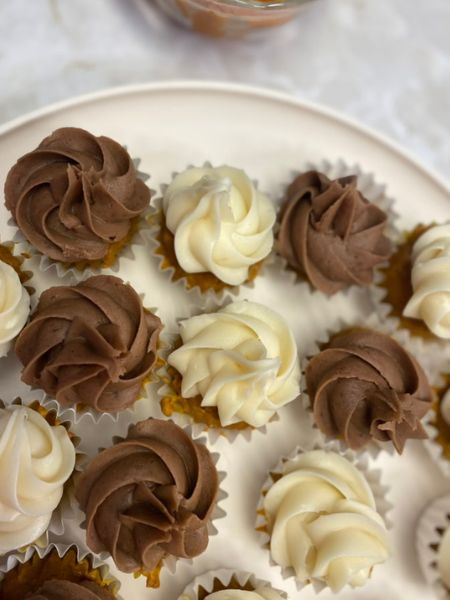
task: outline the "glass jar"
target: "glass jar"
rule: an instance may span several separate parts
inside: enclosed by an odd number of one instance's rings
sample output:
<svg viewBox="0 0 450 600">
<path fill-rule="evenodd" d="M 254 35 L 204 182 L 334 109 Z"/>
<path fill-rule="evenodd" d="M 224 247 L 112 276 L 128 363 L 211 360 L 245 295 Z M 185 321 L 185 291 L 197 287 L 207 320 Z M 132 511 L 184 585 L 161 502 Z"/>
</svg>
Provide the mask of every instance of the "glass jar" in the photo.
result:
<svg viewBox="0 0 450 600">
<path fill-rule="evenodd" d="M 185 26 L 203 34 L 216 37 L 239 37 L 255 31 L 283 24 L 295 17 L 304 5 L 313 0 L 156 0 L 158 5 L 173 18 Z"/>
</svg>

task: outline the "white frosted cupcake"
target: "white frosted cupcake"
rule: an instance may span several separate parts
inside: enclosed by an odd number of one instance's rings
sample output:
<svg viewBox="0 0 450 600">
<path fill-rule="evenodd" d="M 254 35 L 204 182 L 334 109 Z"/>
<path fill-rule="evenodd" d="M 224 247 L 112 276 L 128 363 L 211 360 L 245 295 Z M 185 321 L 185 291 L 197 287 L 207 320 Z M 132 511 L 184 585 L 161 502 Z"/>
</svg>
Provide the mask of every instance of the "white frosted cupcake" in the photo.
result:
<svg viewBox="0 0 450 600">
<path fill-rule="evenodd" d="M 0 555 L 25 547 L 33 543 L 46 545 L 46 532 L 50 529 L 61 535 L 61 517 L 54 513 L 62 499 L 65 485 L 75 468 L 76 454 L 74 444 L 66 428 L 55 420 L 54 416 L 37 405 L 26 406 L 17 404 L 0 408 L 0 471 L 2 484 L 0 491 Z"/>
<path fill-rule="evenodd" d="M 397 327 L 408 331 L 412 343 L 420 349 L 422 343 L 437 345 L 440 352 L 447 347 L 446 343 L 450 338 L 450 224 L 419 225 L 413 230 L 405 233 L 388 264 L 379 275 L 374 298 L 380 314 L 394 322 Z"/>
<path fill-rule="evenodd" d="M 286 600 L 287 594 L 271 587 L 269 583 L 260 580 L 250 573 L 222 569 L 220 570 L 208 572 L 198 577 L 187 586 L 180 596 L 178 600 Z"/>
<path fill-rule="evenodd" d="M 250 430 L 264 427 L 282 407 L 297 398 L 300 392 L 300 369 L 297 348 L 292 332 L 282 317 L 270 308 L 258 303 L 238 300 L 211 313 L 201 314 L 182 321 L 179 328 L 180 344 L 167 358 L 168 367 L 163 386 L 159 391 L 162 411 L 167 416 L 187 416 L 191 421 L 202 424 L 208 429 L 219 429 L 223 431 Z"/>
<path fill-rule="evenodd" d="M 23 257 L 14 255 L 14 244 L 5 244 L 0 246 L 0 358 L 6 356 L 13 346 L 13 342 L 25 325 L 30 313 L 30 296 L 29 291 L 25 288 L 24 283 L 30 279 L 31 275 L 22 269 Z"/>
<path fill-rule="evenodd" d="M 257 529 L 261 534 L 261 540 L 270 551 L 271 563 L 282 567 L 284 577 L 294 577 L 298 588 L 312 582 L 317 592 L 327 587 L 336 593 L 346 586 L 357 587 L 364 585 L 370 577 L 375 566 L 384 563 L 390 555 L 390 544 L 384 518 L 388 505 L 384 498 L 385 489 L 380 485 L 378 472 L 367 472 L 367 464 L 363 459 L 356 463 L 354 455 L 348 452 L 344 456 L 330 449 L 319 449 L 304 452 L 297 451 L 289 458 L 281 461 L 272 471 L 263 488 L 258 510 Z"/>
<path fill-rule="evenodd" d="M 220 295 L 227 291 L 236 291 L 240 285 L 254 280 L 263 262 L 271 252 L 274 243 L 273 230 L 276 216 L 274 207 L 270 199 L 259 190 L 243 170 L 228 166 L 212 167 L 208 164 L 202 167 L 191 167 L 176 175 L 170 185 L 164 188 L 163 197 L 158 201 L 157 212 L 153 219 L 154 235 L 157 245 L 155 252 L 160 259 L 160 269 L 171 271 L 171 281 L 182 279 L 188 290 L 196 288 L 203 294 L 209 292 Z"/>
</svg>

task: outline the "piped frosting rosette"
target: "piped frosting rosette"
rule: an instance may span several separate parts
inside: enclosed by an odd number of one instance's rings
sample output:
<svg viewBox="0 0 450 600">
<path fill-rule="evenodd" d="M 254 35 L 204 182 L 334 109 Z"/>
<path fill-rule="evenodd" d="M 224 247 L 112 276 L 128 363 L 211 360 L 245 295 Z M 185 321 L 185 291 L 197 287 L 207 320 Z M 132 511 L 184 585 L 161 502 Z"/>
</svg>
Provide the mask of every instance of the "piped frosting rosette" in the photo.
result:
<svg viewBox="0 0 450 600">
<path fill-rule="evenodd" d="M 311 583 L 317 593 L 328 587 L 334 592 L 339 592 L 347 586 L 360 587 L 368 581 L 374 568 L 378 568 L 389 558 L 391 551 L 386 519 L 386 514 L 391 507 L 386 498 L 387 488 L 380 484 L 380 472 L 368 469 L 367 457 L 358 457 L 349 450 L 342 454 L 338 444 L 331 443 L 322 448 L 317 447 L 312 450 L 297 449 L 288 457 L 283 459 L 271 470 L 269 476 L 263 485 L 257 509 L 256 528 L 260 536 L 261 544 L 269 551 L 269 558 L 271 566 L 281 566 L 284 579 L 294 577 L 298 590 Z"/>
<path fill-rule="evenodd" d="M 272 587 L 268 582 L 260 580 L 250 573 L 225 569 L 220 569 L 215 571 L 211 571 L 197 577 L 186 587 L 177 600 L 287 600 L 287 594 Z"/>
<path fill-rule="evenodd" d="M 418 524 L 416 536 L 416 549 L 421 569 L 426 580 L 438 599 L 447 600 L 450 592 L 450 495 L 445 495 L 436 499 L 425 507 Z"/>
<path fill-rule="evenodd" d="M 426 439 L 425 416 L 432 406 L 433 395 L 430 383 L 434 376 L 431 361 L 426 355 L 414 356 L 406 347 L 407 337 L 373 315 L 366 319 L 349 322 L 340 320 L 336 328 L 327 332 L 328 339 L 310 356 L 303 362 L 305 370 L 302 399 L 305 409 L 311 412 L 315 427 L 319 429 L 327 441 L 337 440 L 343 450 L 348 448 L 356 452 L 369 452 L 374 459 L 382 451 L 401 453 L 408 439 Z"/>
<path fill-rule="evenodd" d="M 271 420 L 276 420 L 280 409 L 298 398 L 300 391 L 300 364 L 297 347 L 293 334 L 283 317 L 267 306 L 251 301 L 237 301 L 219 305 L 210 303 L 206 312 L 198 314 L 180 322 L 178 333 L 172 337 L 173 347 L 160 374 L 163 383 L 158 392 L 161 408 L 165 416 L 169 416 L 182 426 L 191 425 L 196 436 L 206 431 L 211 442 L 215 441 L 220 434 L 232 441 L 240 434 L 249 440 L 255 429 L 263 433 Z"/>
<path fill-rule="evenodd" d="M 132 287 L 116 277 L 108 275 L 92 277 L 73 286 L 55 286 L 44 291 L 29 323 L 21 333 L 16 343 L 16 354 L 23 365 L 22 380 L 35 388 L 44 390 L 47 395 L 45 402 L 54 407 L 55 401 L 60 408 L 70 410 L 74 421 L 88 413 L 96 422 L 105 414 L 116 420 L 119 413 L 132 407 L 136 400 L 145 396 L 145 384 L 149 382 L 156 370 L 159 335 L 162 329 L 162 323 L 156 315 L 143 307 L 140 297 Z"/>
<path fill-rule="evenodd" d="M 25 552 L 12 554 L 0 558 L 0 599 L 5 600 L 42 600 L 95 600 L 123 600 L 119 594 L 120 582 L 110 574 L 109 568 L 99 558 L 74 544 L 52 543 L 44 547 L 29 547 Z"/>
<path fill-rule="evenodd" d="M 70 500 L 71 477 L 80 458 L 76 450 L 78 439 L 70 433 L 69 424 L 62 415 L 57 419 L 55 413 L 42 408 L 37 402 L 26 405 L 19 401 L 7 406 L 0 404 L 0 469 L 2 481 L 0 496 L 0 555 L 24 549 L 31 545 L 46 546 L 49 532 L 60 536 L 64 531 L 64 518 L 73 516 Z"/>
<path fill-rule="evenodd" d="M 275 221 L 275 209 L 270 199 L 258 189 L 256 185 L 243 170 L 225 165 L 214 167 L 207 163 L 202 167 L 189 167 L 183 172 L 174 174 L 172 182 L 162 187 L 162 197 L 155 200 L 155 211 L 150 220 L 152 227 L 151 237 L 155 255 L 159 261 L 161 270 L 169 272 L 172 282 L 181 281 L 187 290 L 195 293 L 199 300 L 209 295 L 221 300 L 228 294 L 237 294 L 241 285 L 251 285 L 271 252 L 273 245 L 273 228 Z"/>
<path fill-rule="evenodd" d="M 450 478 L 450 359 L 447 362 L 437 366 L 437 371 L 433 376 L 434 401 L 432 409 L 428 412 L 424 419 L 424 426 L 428 436 L 424 443 L 430 455 L 446 478 Z"/>
<path fill-rule="evenodd" d="M 386 193 L 386 186 L 378 183 L 372 174 L 365 173 L 359 165 L 349 165 L 340 159 L 336 164 L 325 160 L 317 164 L 307 163 L 300 172 L 293 173 L 292 180 L 285 190 L 281 203 L 277 233 L 276 250 L 279 260 L 287 273 L 291 273 L 293 281 L 330 296 L 340 292 L 348 294 L 356 287 L 369 287 L 373 282 L 377 268 L 389 256 L 392 242 L 398 235 L 395 224 L 397 216 L 393 209 L 393 201 Z"/>
<path fill-rule="evenodd" d="M 130 426 L 126 438 L 114 438 L 113 445 L 100 451 L 88 465 L 77 483 L 76 495 L 84 521 L 81 525 L 86 531 L 86 545 L 104 560 L 111 556 L 120 571 L 146 577 L 148 587 L 159 587 L 159 574 L 162 567 L 174 574 L 178 559 L 190 560 L 204 552 L 210 536 L 217 533 L 212 521 L 225 515 L 218 505 L 227 496 L 219 487 L 225 475 L 216 470 L 218 454 L 210 454 L 203 439 L 193 440 L 190 429 L 183 430 L 169 420 L 147 419 Z"/>
<path fill-rule="evenodd" d="M 419 352 L 433 352 L 437 361 L 450 356 L 450 346 L 447 342 L 450 338 L 450 224 L 418 225 L 414 230 L 407 232 L 399 239 L 397 251 L 385 268 L 377 274 L 377 286 L 372 289 L 374 303 L 380 316 L 389 321 L 397 328 L 406 332 L 410 339 L 409 345 Z"/>
<path fill-rule="evenodd" d="M 141 236 L 136 234 L 145 227 L 151 192 L 144 182 L 149 178 L 138 170 L 139 160 L 133 161 L 125 148 L 110 138 L 103 136 L 96 136 L 82 129 L 67 127 L 58 129 L 42 141 L 37 148 L 21 157 L 8 173 L 5 185 L 5 203 L 12 215 L 12 223 L 18 227 L 15 241 L 28 242 L 30 251 L 41 255 L 40 268 L 44 271 L 55 269 L 59 278 L 70 277 L 78 281 L 107 268 L 117 271 L 119 267 L 119 256 L 134 257 L 132 244 L 141 243 Z"/>
</svg>

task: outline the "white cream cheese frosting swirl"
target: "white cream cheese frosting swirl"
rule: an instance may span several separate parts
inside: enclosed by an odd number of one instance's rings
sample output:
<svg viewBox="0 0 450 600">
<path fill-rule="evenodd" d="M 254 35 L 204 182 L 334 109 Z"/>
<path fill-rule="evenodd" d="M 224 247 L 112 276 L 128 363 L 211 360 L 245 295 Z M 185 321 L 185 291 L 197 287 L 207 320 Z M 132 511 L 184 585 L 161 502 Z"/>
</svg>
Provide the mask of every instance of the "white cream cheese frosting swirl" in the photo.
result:
<svg viewBox="0 0 450 600">
<path fill-rule="evenodd" d="M 23 328 L 28 318 L 30 311 L 30 300 L 28 292 L 22 285 L 18 275 L 12 267 L 3 261 L 0 261 L 0 357 L 6 356 L 10 349 L 13 341 Z"/>
<path fill-rule="evenodd" d="M 253 591 L 236 589 L 231 589 L 221 590 L 210 594 L 205 597 L 205 600 L 285 600 L 278 592 L 267 586 L 257 588 Z"/>
<path fill-rule="evenodd" d="M 447 424 L 450 425 L 450 388 L 449 388 L 444 395 L 440 404 L 440 411 L 442 415 L 442 416 Z"/>
<path fill-rule="evenodd" d="M 0 410 L 0 555 L 32 543 L 48 529 L 53 510 L 58 506 L 62 496 L 64 484 L 70 476 L 75 466 L 75 449 L 64 426 L 50 426 L 39 413 L 25 406 L 9 406 Z"/>
<path fill-rule="evenodd" d="M 274 207 L 268 197 L 258 191 L 243 170 L 227 166 L 216 167 L 190 168 L 177 175 L 164 193 L 163 206 L 167 226 L 174 236 L 175 252 L 181 268 L 188 273 L 210 272 L 223 282 L 230 285 L 239 285 L 248 279 L 250 267 L 265 258 L 270 252 L 274 243 L 273 230 L 276 216 Z"/>
<path fill-rule="evenodd" d="M 432 333 L 441 338 L 450 339 L 450 224 L 432 226 L 420 236 L 414 245 L 412 253 L 412 268 L 411 279 L 413 290 L 413 294 L 402 313 L 407 317 L 423 320 Z"/>
<path fill-rule="evenodd" d="M 370 576 L 374 565 L 384 562 L 390 554 L 386 528 L 383 519 L 377 512 L 373 494 L 363 474 L 345 458 L 333 452 L 316 450 L 301 454 L 284 465 L 283 475 L 269 490 L 264 499 L 264 508 L 271 536 L 270 547 L 273 560 L 281 566 L 293 568 L 297 579 L 305 583 L 315 579 L 330 587 L 333 592 L 338 592 L 347 584 L 354 587 L 363 585 Z"/>
<path fill-rule="evenodd" d="M 180 327 L 182 345 L 169 356 L 168 361 L 182 376 L 182 397 L 189 398 L 201 395 L 203 407 L 217 407 L 221 424 L 225 426 L 238 422 L 244 422 L 254 427 L 261 427 L 269 421 L 277 410 L 297 397 L 299 393 L 300 370 L 296 345 L 292 332 L 282 317 L 267 307 L 255 302 L 241 301 L 232 303 L 215 313 L 199 315 L 181 322 Z"/>
</svg>

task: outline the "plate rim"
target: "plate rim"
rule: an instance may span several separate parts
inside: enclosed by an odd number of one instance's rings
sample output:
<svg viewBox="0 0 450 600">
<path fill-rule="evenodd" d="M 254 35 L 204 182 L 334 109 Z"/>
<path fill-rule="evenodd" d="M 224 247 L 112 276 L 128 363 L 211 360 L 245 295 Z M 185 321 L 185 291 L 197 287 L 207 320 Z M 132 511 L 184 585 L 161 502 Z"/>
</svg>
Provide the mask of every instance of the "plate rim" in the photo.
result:
<svg viewBox="0 0 450 600">
<path fill-rule="evenodd" d="M 168 81 L 142 82 L 109 87 L 94 91 L 74 96 L 48 104 L 0 124 L 0 137 L 10 133 L 15 129 L 26 125 L 49 115 L 104 99 L 113 98 L 140 93 L 165 92 L 187 92 L 198 91 L 247 96 L 284 103 L 313 113 L 320 117 L 327 118 L 368 137 L 373 142 L 384 147 L 406 161 L 441 188 L 443 192 L 450 195 L 450 181 L 433 167 L 422 164 L 420 158 L 386 134 L 362 123 L 357 119 L 335 109 L 316 102 L 296 97 L 294 94 L 261 86 L 214 80 L 176 79 Z"/>
</svg>

